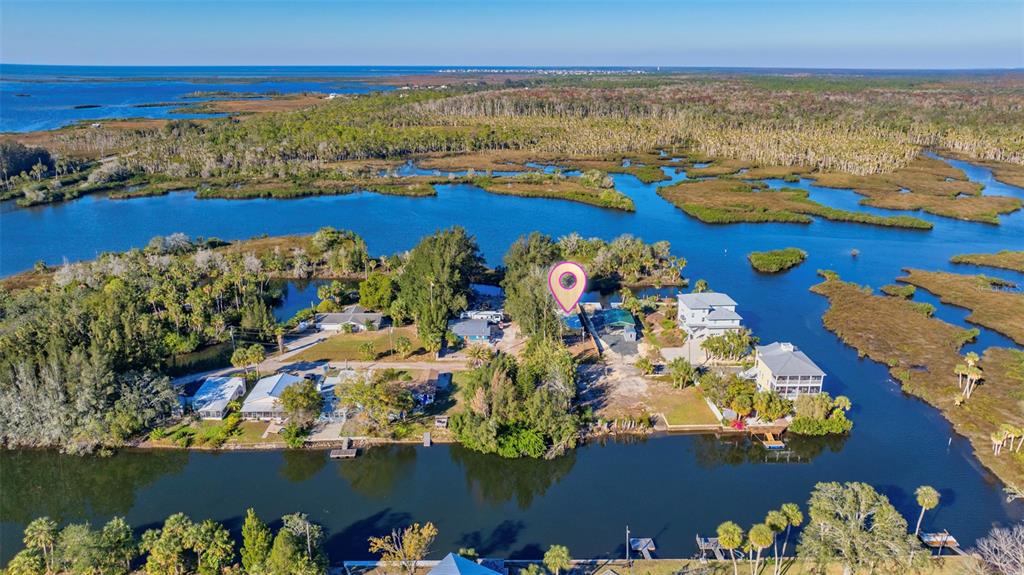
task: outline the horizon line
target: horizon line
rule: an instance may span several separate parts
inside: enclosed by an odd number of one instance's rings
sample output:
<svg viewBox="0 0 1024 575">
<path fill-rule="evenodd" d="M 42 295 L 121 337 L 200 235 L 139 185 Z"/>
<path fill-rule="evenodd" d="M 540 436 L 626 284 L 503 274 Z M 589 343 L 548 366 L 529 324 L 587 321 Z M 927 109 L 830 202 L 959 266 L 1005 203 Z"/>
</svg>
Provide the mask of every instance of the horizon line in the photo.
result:
<svg viewBox="0 0 1024 575">
<path fill-rule="evenodd" d="M 570 64 L 79 64 L 71 64 L 0 62 L 0 66 L 87 68 L 376 68 L 447 68 L 471 70 L 508 69 L 531 69 L 546 70 L 573 69 L 585 70 L 590 69 L 653 70 L 764 70 L 837 71 L 938 72 L 1024 72 L 1024 66 L 1006 67 L 959 67 L 939 68 L 925 67 L 919 68 L 897 67 L 805 66 L 772 65 L 768 66 L 723 65 L 685 65 L 655 64 L 615 65 L 594 64 L 590 65 Z"/>
</svg>

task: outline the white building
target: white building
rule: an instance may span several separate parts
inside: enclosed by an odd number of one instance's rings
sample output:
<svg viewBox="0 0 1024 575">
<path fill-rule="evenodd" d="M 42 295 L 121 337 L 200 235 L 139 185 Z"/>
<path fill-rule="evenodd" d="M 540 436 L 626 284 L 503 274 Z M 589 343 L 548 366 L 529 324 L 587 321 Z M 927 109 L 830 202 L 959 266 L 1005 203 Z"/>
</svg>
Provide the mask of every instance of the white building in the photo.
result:
<svg viewBox="0 0 1024 575">
<path fill-rule="evenodd" d="M 257 420 L 267 420 L 284 416 L 284 410 L 280 403 L 279 399 L 283 391 L 292 385 L 303 381 L 303 378 L 287 373 L 278 373 L 259 380 L 243 403 L 241 414 L 244 419 Z"/>
<path fill-rule="evenodd" d="M 821 394 L 825 374 L 810 358 L 791 343 L 776 342 L 765 346 L 755 346 L 755 358 L 754 375 L 758 388 L 763 391 L 776 391 L 780 396 L 791 400 L 802 394 Z"/>
<path fill-rule="evenodd" d="M 369 329 L 375 330 L 380 328 L 383 317 L 382 313 L 372 312 L 357 304 L 345 307 L 341 312 L 335 312 L 319 314 L 314 318 L 315 326 L 318 330 L 336 332 L 346 331 L 346 325 L 349 331 L 357 332 Z"/>
<path fill-rule="evenodd" d="M 202 418 L 219 420 L 223 418 L 230 402 L 243 396 L 246 388 L 244 379 L 240 377 L 212 377 L 206 379 L 203 384 L 192 397 L 189 402 L 193 410 Z"/>
<path fill-rule="evenodd" d="M 736 311 L 736 302 L 726 294 L 711 292 L 703 293 L 681 293 L 677 295 L 678 303 L 677 320 L 680 326 L 690 337 L 701 338 L 721 335 L 729 331 L 741 329 L 742 318 Z"/>
</svg>

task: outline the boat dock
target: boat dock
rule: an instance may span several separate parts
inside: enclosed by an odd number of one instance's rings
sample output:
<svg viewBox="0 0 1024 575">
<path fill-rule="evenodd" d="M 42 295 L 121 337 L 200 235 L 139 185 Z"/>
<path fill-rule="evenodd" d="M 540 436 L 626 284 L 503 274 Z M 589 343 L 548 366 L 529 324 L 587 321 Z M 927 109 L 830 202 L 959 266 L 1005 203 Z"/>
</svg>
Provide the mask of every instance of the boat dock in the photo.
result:
<svg viewBox="0 0 1024 575">
<path fill-rule="evenodd" d="M 656 550 L 654 542 L 652 538 L 632 538 L 629 540 L 631 549 L 633 551 L 639 552 L 644 559 L 648 560 L 652 559 L 652 552 Z"/>
<path fill-rule="evenodd" d="M 352 446 L 351 438 L 344 438 L 342 445 L 342 448 L 336 449 L 332 449 L 329 454 L 330 459 L 348 459 L 355 458 L 358 454 L 358 450 Z"/>
<path fill-rule="evenodd" d="M 960 555 L 965 555 L 965 552 L 960 548 L 957 540 L 947 530 L 942 532 L 920 533 L 919 538 L 925 546 L 938 550 L 938 554 L 941 555 L 943 549 L 948 549 L 955 554 Z"/>
<path fill-rule="evenodd" d="M 764 433 L 764 437 L 761 441 L 763 446 L 767 449 L 772 450 L 780 450 L 785 449 L 786 445 L 784 442 L 776 438 L 774 434 L 770 432 Z"/>
<path fill-rule="evenodd" d="M 696 537 L 696 541 L 702 563 L 707 560 L 706 554 L 711 553 L 716 560 L 724 561 L 726 558 L 723 548 L 721 546 L 717 537 L 704 538 L 698 534 Z"/>
</svg>

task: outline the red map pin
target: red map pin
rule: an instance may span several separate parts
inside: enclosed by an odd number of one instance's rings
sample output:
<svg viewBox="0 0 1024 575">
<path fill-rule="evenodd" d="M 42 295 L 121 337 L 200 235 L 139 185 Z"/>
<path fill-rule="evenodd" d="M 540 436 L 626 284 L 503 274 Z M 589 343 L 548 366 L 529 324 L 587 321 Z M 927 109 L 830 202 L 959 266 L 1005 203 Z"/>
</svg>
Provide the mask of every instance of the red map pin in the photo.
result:
<svg viewBox="0 0 1024 575">
<path fill-rule="evenodd" d="M 578 303 L 586 288 L 587 277 L 583 267 L 574 262 L 565 261 L 557 264 L 550 269 L 548 280 L 550 290 L 559 306 L 565 313 L 569 313 Z"/>
</svg>

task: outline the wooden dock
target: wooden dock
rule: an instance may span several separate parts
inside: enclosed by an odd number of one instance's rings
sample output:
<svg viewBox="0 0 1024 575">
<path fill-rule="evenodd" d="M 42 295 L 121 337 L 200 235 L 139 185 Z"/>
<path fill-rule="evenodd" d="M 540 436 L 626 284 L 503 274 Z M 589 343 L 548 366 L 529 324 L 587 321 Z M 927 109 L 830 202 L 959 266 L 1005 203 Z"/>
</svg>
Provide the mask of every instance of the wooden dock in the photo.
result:
<svg viewBox="0 0 1024 575">
<path fill-rule="evenodd" d="M 717 537 L 705 538 L 701 537 L 698 533 L 696 537 L 696 541 L 700 554 L 701 560 L 706 562 L 706 554 L 711 553 L 716 559 L 721 561 L 727 559 Z"/>
<path fill-rule="evenodd" d="M 764 433 L 764 439 L 762 439 L 762 443 L 765 448 L 771 450 L 781 450 L 786 448 L 786 444 L 780 440 L 776 438 L 774 434 L 770 432 Z"/>
<path fill-rule="evenodd" d="M 348 459 L 355 458 L 358 454 L 358 450 L 352 446 L 351 438 L 343 438 L 342 448 L 331 450 L 329 454 L 330 459 Z"/>
<path fill-rule="evenodd" d="M 645 560 L 651 560 L 652 557 L 651 553 L 657 549 L 652 538 L 631 538 L 629 541 L 632 550 L 640 553 Z"/>
<path fill-rule="evenodd" d="M 964 555 L 965 553 L 959 546 L 958 541 L 947 530 L 942 532 L 920 533 L 919 538 L 925 546 L 938 550 L 938 554 L 941 555 L 943 549 L 948 549 L 953 553 L 959 555 Z"/>
</svg>

